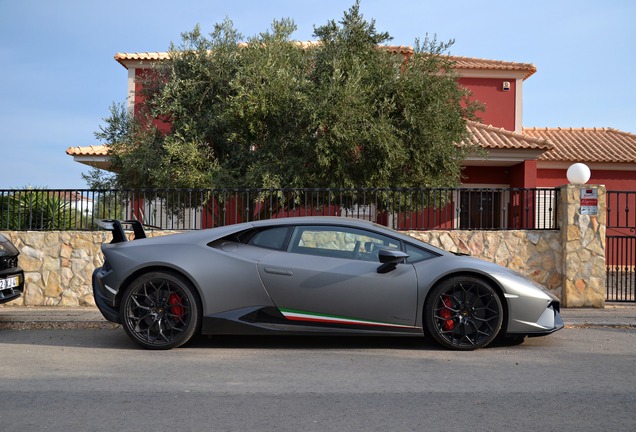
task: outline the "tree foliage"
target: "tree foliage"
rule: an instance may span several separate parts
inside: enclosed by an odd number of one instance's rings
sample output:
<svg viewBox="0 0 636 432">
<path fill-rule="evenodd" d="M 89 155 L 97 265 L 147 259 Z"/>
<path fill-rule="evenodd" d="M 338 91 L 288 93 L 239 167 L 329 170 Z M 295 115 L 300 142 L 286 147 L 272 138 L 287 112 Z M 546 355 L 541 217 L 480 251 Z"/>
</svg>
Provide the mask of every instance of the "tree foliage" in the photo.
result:
<svg viewBox="0 0 636 432">
<path fill-rule="evenodd" d="M 418 40 L 409 59 L 381 47 L 391 40 L 390 34 L 376 30 L 374 20 L 367 21 L 360 12 L 360 5 L 357 1 L 338 22 L 331 21 L 314 29 L 315 43 L 303 44 L 291 40 L 296 27 L 289 18 L 273 22 L 270 29 L 241 42 L 243 37 L 228 19 L 216 25 L 207 37 L 197 27 L 182 35 L 180 44 L 170 46 L 170 59 L 157 66 L 143 79 L 143 108 L 133 118 L 123 107 L 114 105 L 97 137 L 109 145 L 119 185 L 127 187 L 265 187 L 440 187 L 458 185 L 461 175 L 461 163 L 467 149 L 455 146 L 466 137 L 466 121 L 480 107 L 468 101 L 466 90 L 459 86 L 446 53 L 452 42 L 441 43 L 427 37 L 422 44 Z M 171 125 L 167 132 L 158 127 L 163 120 Z"/>
<path fill-rule="evenodd" d="M 25 188 L 7 195 L 0 196 L 0 216 L 4 229 L 13 230 L 34 230 L 38 231 L 49 230 L 64 230 L 77 228 L 77 222 L 82 220 L 81 212 L 73 207 L 69 199 L 72 196 L 58 194 L 42 189 Z"/>
</svg>

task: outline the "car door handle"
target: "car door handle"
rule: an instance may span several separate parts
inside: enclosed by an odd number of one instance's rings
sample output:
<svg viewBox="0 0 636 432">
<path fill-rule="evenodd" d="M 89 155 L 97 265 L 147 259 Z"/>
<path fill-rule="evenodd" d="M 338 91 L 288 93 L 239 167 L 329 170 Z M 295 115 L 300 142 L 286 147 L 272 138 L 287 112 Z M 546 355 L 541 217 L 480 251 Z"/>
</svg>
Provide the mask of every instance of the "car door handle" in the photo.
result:
<svg viewBox="0 0 636 432">
<path fill-rule="evenodd" d="M 293 271 L 288 269 L 273 267 L 265 267 L 264 270 L 266 273 L 278 275 L 289 276 L 293 276 Z"/>
</svg>

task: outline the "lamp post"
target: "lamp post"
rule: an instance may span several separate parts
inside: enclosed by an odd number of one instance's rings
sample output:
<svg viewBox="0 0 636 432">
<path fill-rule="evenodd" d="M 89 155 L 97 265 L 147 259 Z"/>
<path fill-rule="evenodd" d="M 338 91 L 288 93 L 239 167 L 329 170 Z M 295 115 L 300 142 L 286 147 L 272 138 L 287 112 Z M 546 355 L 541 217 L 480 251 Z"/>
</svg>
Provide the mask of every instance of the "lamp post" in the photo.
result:
<svg viewBox="0 0 636 432">
<path fill-rule="evenodd" d="M 575 163 L 569 167 L 566 174 L 568 181 L 572 184 L 578 185 L 582 185 L 586 183 L 590 178 L 591 172 L 588 166 L 582 163 Z"/>
</svg>

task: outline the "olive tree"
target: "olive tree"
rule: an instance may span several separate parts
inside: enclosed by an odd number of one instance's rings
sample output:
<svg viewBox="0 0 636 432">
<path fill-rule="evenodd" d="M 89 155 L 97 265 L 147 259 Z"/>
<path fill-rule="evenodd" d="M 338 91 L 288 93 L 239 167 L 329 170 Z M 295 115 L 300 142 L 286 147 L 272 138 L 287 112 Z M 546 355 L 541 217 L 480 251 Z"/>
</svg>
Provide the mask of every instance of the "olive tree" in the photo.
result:
<svg viewBox="0 0 636 432">
<path fill-rule="evenodd" d="M 466 119 L 472 118 L 479 105 L 469 101 L 467 91 L 459 85 L 449 57 L 445 55 L 452 42 L 440 43 L 434 38 L 416 39 L 413 51 L 408 57 L 385 48 L 391 35 L 376 30 L 374 20 L 365 20 L 357 2 L 339 19 L 314 28 L 315 43 L 298 43 L 291 38 L 296 26 L 291 19 L 274 20 L 270 29 L 245 40 L 229 19 L 217 24 L 209 35 L 203 35 L 199 27 L 183 34 L 178 45 L 171 45 L 169 59 L 156 65 L 142 81 L 143 109 L 133 118 L 121 107 L 113 106 L 109 117 L 97 136 L 109 145 L 118 185 L 129 187 L 192 187 L 208 188 L 231 187 L 271 188 L 294 187 L 445 187 L 458 185 L 461 177 L 461 162 L 468 150 L 457 146 L 466 136 Z M 162 121 L 169 127 L 159 127 Z"/>
</svg>

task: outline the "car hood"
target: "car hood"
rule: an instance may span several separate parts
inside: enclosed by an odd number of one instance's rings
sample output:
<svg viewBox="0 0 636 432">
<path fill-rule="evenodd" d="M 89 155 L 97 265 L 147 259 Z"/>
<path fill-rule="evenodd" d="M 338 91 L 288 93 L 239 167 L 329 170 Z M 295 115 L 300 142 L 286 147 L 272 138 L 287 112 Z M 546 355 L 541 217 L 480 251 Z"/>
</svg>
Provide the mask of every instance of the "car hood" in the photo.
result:
<svg viewBox="0 0 636 432">
<path fill-rule="evenodd" d="M 451 261 L 454 270 L 480 273 L 495 279 L 503 290 L 505 294 L 529 296 L 543 298 L 547 298 L 558 301 L 558 298 L 546 288 L 539 283 L 516 271 L 492 262 L 470 256 L 460 255 L 458 256 L 454 255 L 450 257 L 447 256 L 443 259 Z"/>
</svg>

